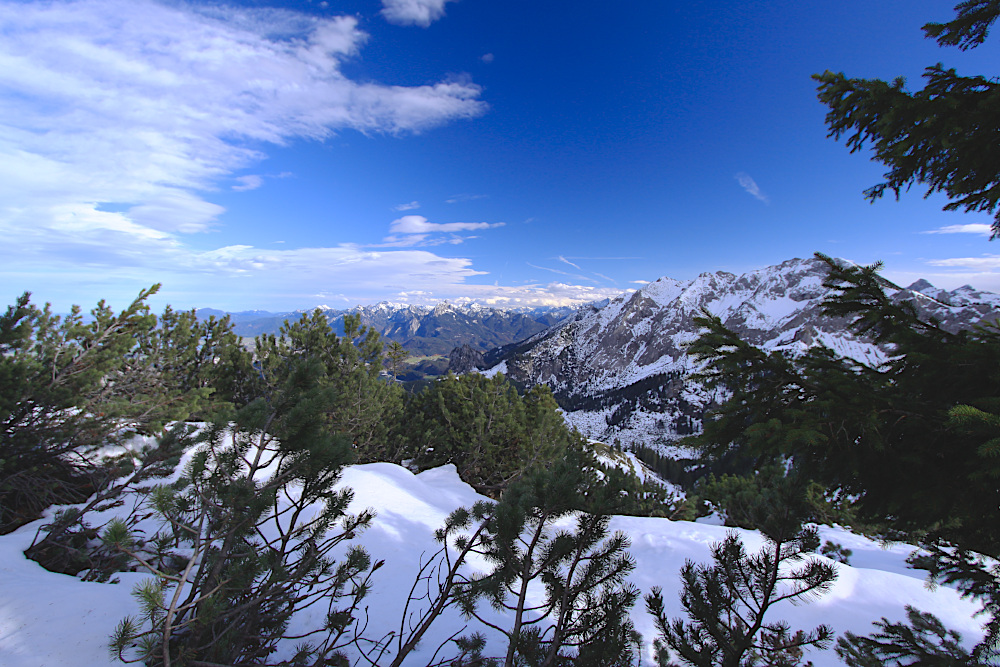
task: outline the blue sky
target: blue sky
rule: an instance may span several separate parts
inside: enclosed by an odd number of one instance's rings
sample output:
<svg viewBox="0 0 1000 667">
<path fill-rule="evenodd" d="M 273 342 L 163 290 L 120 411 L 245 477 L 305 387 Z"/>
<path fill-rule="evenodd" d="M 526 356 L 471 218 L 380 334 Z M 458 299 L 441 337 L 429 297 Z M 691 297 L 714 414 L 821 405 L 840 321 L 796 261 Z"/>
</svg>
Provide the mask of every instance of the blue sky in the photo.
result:
<svg viewBox="0 0 1000 667">
<path fill-rule="evenodd" d="M 995 74 L 998 50 L 993 42 L 965 54 L 924 39 L 920 25 L 952 18 L 952 3 L 926 0 L 821 3 L 637 0 L 616 4 L 560 0 L 369 0 L 225 3 L 106 0 L 0 2 L 0 285 L 9 303 L 25 289 L 60 309 L 105 298 L 118 308 L 155 281 L 165 284 L 156 305 L 276 310 L 390 301 L 428 304 L 443 299 L 510 305 L 577 303 L 616 294 L 662 276 L 685 279 L 709 270 L 740 272 L 819 251 L 865 263 L 883 259 L 888 277 L 907 284 L 920 276 L 949 289 L 966 283 L 1000 292 L 1000 251 L 988 241 L 989 216 L 941 212 L 944 199 L 917 192 L 869 205 L 861 191 L 879 181 L 883 168 L 828 138 L 811 74 L 828 69 L 862 77 L 905 77 L 918 89 L 923 67 L 941 61 L 965 74 Z"/>
</svg>

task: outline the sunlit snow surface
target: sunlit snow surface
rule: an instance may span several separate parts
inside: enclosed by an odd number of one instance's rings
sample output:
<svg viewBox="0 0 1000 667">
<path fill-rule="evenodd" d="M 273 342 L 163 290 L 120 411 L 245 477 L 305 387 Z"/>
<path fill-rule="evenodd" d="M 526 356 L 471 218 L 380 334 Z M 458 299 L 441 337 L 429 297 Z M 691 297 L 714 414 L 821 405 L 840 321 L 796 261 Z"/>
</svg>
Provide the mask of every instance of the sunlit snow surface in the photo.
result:
<svg viewBox="0 0 1000 667">
<path fill-rule="evenodd" d="M 144 575 L 120 574 L 120 584 L 85 583 L 71 576 L 49 573 L 22 555 L 41 523 L 37 522 L 0 538 L 0 664 L 8 667 L 99 666 L 119 664 L 106 651 L 107 638 L 121 618 L 138 610 L 130 590 Z M 341 481 L 354 489 L 353 512 L 372 507 L 378 514 L 372 526 L 358 538 L 374 559 L 387 562 L 376 574 L 374 589 L 367 602 L 368 636 L 379 637 L 399 626 L 402 606 L 411 587 L 421 555 L 428 556 L 436 550 L 433 534 L 452 510 L 482 498 L 459 479 L 452 465 L 415 475 L 400 466 L 383 463 L 349 467 Z M 852 566 L 838 565 L 839 577 L 831 592 L 810 604 L 776 607 L 774 618 L 785 617 L 795 630 L 827 623 L 838 632 L 869 633 L 872 622 L 883 616 L 899 621 L 907 604 L 935 613 L 971 643 L 980 636 L 982 619 L 973 618 L 976 607 L 947 588 L 927 589 L 919 571 L 908 570 L 904 561 L 911 548 L 901 544 L 885 549 L 870 541 L 835 528 L 821 528 L 821 535 L 853 550 Z M 670 615 L 680 614 L 678 573 L 686 559 L 708 562 L 710 545 L 723 539 L 728 529 L 716 525 L 630 517 L 615 517 L 611 528 L 628 533 L 637 567 L 631 578 L 644 594 L 654 586 L 662 586 Z M 466 624 L 458 613 L 451 609 L 438 623 L 406 664 L 423 665 L 440 642 Z M 640 600 L 632 614 L 645 642 L 644 663 L 651 664 L 650 646 L 655 632 Z M 817 667 L 839 664 L 832 650 L 807 654 Z M 318 611 L 295 618 L 293 630 L 302 630 L 319 623 Z M 738 531 L 751 551 L 763 544 L 757 532 Z M 490 654 L 500 654 L 502 646 L 490 633 Z M 291 641 L 280 653 L 287 655 L 292 649 Z M 495 612 L 489 612 L 494 621 L 502 621 Z M 470 626 L 469 630 L 486 631 L 480 626 Z"/>
</svg>

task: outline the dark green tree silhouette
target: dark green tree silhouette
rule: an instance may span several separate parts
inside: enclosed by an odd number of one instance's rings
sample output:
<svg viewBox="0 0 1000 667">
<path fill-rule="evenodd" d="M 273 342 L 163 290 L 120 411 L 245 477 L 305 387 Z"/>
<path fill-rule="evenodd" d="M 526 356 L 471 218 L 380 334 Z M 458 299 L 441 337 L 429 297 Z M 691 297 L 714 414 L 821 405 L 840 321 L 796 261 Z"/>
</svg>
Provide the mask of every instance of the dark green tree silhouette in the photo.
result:
<svg viewBox="0 0 1000 667">
<path fill-rule="evenodd" d="M 630 540 L 622 533 L 608 534 L 609 517 L 599 511 L 606 501 L 595 480 L 588 476 L 578 458 L 570 456 L 548 469 L 534 469 L 506 490 L 487 524 L 478 553 L 490 563 L 493 569 L 466 582 L 458 594 L 466 614 L 501 633 L 507 640 L 507 650 L 501 664 L 540 667 L 559 665 L 617 666 L 633 664 L 640 641 L 628 613 L 640 593 L 625 578 L 636 566 L 627 551 Z M 481 601 L 510 614 L 511 624 L 504 628 L 483 618 L 476 609 Z M 541 601 L 533 602 L 528 589 L 537 581 L 546 591 Z M 574 529 L 554 527 L 558 520 L 572 518 Z"/>
<path fill-rule="evenodd" d="M 168 667 L 173 664 L 269 664 L 279 642 L 288 639 L 286 629 L 292 614 L 319 605 L 327 622 L 309 633 L 296 635 L 301 642 L 291 665 L 327 665 L 340 659 L 341 649 L 353 642 L 358 606 L 368 590 L 371 573 L 378 567 L 359 546 L 351 549 L 336 563 L 332 551 L 370 523 L 372 513 L 348 514 L 351 490 L 334 488 L 344 466 L 355 459 L 351 438 L 333 431 L 328 416 L 339 400 L 336 390 L 323 381 L 328 371 L 322 359 L 286 351 L 281 373 L 269 378 L 264 370 L 268 393 L 201 433 L 193 442 L 198 445 L 178 484 L 158 487 L 149 496 L 152 507 L 163 519 L 163 529 L 154 535 L 142 535 L 122 519 L 107 526 L 102 534 L 104 544 L 129 556 L 157 577 L 136 590 L 142 614 L 122 620 L 111 641 L 112 652 L 124 660 Z"/>
<path fill-rule="evenodd" d="M 833 565 L 807 555 L 820 545 L 815 529 L 804 527 L 802 523 L 809 511 L 798 482 L 790 480 L 775 485 L 772 493 L 755 495 L 743 506 L 743 516 L 764 534 L 767 543 L 757 554 L 749 555 L 735 531 L 712 547 L 713 564 L 706 565 L 688 561 L 681 571 L 682 588 L 681 603 L 688 617 L 669 619 L 666 614 L 661 590 L 657 587 L 646 597 L 647 609 L 653 616 L 659 635 L 654 642 L 658 665 L 674 665 L 675 658 L 685 665 L 701 667 L 750 667 L 754 665 L 799 665 L 805 649 L 812 646 L 823 648 L 832 641 L 832 629 L 822 625 L 808 632 L 800 630 L 793 633 L 786 622 L 767 620 L 768 610 L 780 601 L 803 602 L 827 591 L 837 576 Z"/>
<path fill-rule="evenodd" d="M 50 305 L 40 309 L 32 305 L 27 292 L 0 317 L 0 533 L 32 519 L 49 504 L 81 502 L 107 482 L 109 470 L 86 455 L 90 451 L 136 432 L 158 434 L 168 421 L 208 415 L 221 404 L 212 389 L 220 371 L 215 359 L 239 344 L 227 319 L 198 322 L 193 312 L 176 312 L 168 307 L 159 320 L 145 303 L 160 287 L 155 285 L 117 314 L 102 300 L 86 319 L 76 305 L 66 317 L 53 314 Z"/>
<path fill-rule="evenodd" d="M 410 452 L 419 467 L 428 468 L 450 463 L 455 464 L 462 479 L 482 493 L 496 497 L 511 482 L 533 467 L 548 465 L 562 457 L 567 450 L 581 448 L 580 436 L 567 428 L 548 387 L 538 385 L 523 395 L 501 374 L 491 377 L 471 373 L 461 376 L 449 375 L 438 380 L 410 401 L 403 419 Z"/>
<path fill-rule="evenodd" d="M 888 190 L 896 195 L 916 184 L 927 188 L 927 195 L 941 191 L 951 200 L 944 209 L 994 212 L 993 237 L 1000 235 L 1000 159 L 995 148 L 1000 127 L 1000 85 L 993 76 L 960 76 L 940 63 L 926 68 L 924 89 L 914 92 L 907 91 L 903 77 L 890 82 L 877 79 L 849 79 L 842 73 L 825 72 L 813 77 L 820 82 L 818 97 L 830 110 L 825 118 L 833 138 L 847 137 L 846 142 L 852 152 L 861 150 L 870 143 L 874 152 L 873 159 L 886 165 L 885 181 L 865 190 L 866 197 L 874 201 Z M 941 46 L 956 46 L 964 50 L 983 44 L 990 28 L 1000 14 L 1000 0 L 966 0 L 956 5 L 957 18 L 947 23 L 929 23 L 922 27 L 927 37 L 936 39 Z"/>
<path fill-rule="evenodd" d="M 305 314 L 297 321 L 284 323 L 278 336 L 264 335 L 255 339 L 255 368 L 244 392 L 248 398 L 259 396 L 269 391 L 267 384 L 285 378 L 293 367 L 292 361 L 305 358 L 320 365 L 322 371 L 314 380 L 329 392 L 330 398 L 326 410 L 327 425 L 334 431 L 347 435 L 352 440 L 359 462 L 384 461 L 399 461 L 402 457 L 401 445 L 394 433 L 402 408 L 403 391 L 399 386 L 380 377 L 383 366 L 383 345 L 378 332 L 361 324 L 360 315 L 347 315 L 344 319 L 344 336 L 338 336 L 331 327 L 323 311 L 317 310 L 310 314 Z"/>
<path fill-rule="evenodd" d="M 851 509 L 860 520 L 890 528 L 892 537 L 923 541 L 931 556 L 916 560 L 935 580 L 946 581 L 986 606 L 988 635 L 972 654 L 977 661 L 994 654 L 1000 635 L 1000 588 L 993 565 L 975 554 L 1000 555 L 1000 460 L 995 456 L 1000 412 L 995 369 L 1000 367 L 1000 330 L 994 322 L 959 332 L 947 330 L 934 320 L 922 318 L 911 304 L 892 298 L 888 291 L 899 289 L 878 275 L 878 266 L 843 266 L 825 257 L 831 270 L 825 285 L 834 291 L 824 306 L 828 315 L 847 318 L 852 329 L 892 352 L 883 364 L 867 364 L 847 359 L 819 345 L 798 358 L 757 349 L 726 329 L 716 317 L 701 320 L 707 330 L 691 350 L 708 364 L 704 376 L 711 385 L 729 388 L 733 396 L 707 422 L 699 441 L 709 455 L 720 456 L 735 451 L 759 464 L 792 465 L 796 474 L 854 500 Z"/>
</svg>

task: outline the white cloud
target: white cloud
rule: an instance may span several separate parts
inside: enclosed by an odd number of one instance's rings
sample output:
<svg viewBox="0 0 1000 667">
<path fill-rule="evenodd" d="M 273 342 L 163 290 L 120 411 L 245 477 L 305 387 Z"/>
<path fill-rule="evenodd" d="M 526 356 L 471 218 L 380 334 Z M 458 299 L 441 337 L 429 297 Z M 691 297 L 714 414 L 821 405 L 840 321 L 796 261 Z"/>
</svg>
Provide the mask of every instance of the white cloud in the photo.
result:
<svg viewBox="0 0 1000 667">
<path fill-rule="evenodd" d="M 435 223 L 429 222 L 424 216 L 416 215 L 407 215 L 393 221 L 390 225 L 389 231 L 394 234 L 421 234 L 442 232 L 446 233 L 450 232 L 467 231 L 494 228 L 504 226 L 504 222 L 496 223 L 477 222 Z"/>
<path fill-rule="evenodd" d="M 513 287 L 468 284 L 484 275 L 466 258 L 445 257 L 412 244 L 456 244 L 467 238 L 454 233 L 494 228 L 503 223 L 432 223 L 415 219 L 399 223 L 398 247 L 377 249 L 345 244 L 317 248 L 257 247 L 244 243 L 212 248 L 208 232 L 223 210 L 204 195 L 224 186 L 247 189 L 274 175 L 234 177 L 261 161 L 268 145 L 324 139 L 344 130 L 392 134 L 418 132 L 456 119 L 480 116 L 485 110 L 478 86 L 461 80 L 411 87 L 352 81 L 341 70 L 344 60 L 357 56 L 368 38 L 353 17 L 317 18 L 282 10 L 139 0 L 52 0 L 36 3 L 0 0 L 0 179 L 0 280 L 10 300 L 26 288 L 63 311 L 73 302 L 89 307 L 100 296 L 120 308 L 156 279 L 166 285 L 153 304 L 283 309 L 315 305 L 327 293 L 356 304 L 419 291 L 425 299 L 464 298 L 510 305 L 572 303 L 602 298 L 610 294 L 587 286 L 556 284 Z"/>
<path fill-rule="evenodd" d="M 393 207 L 393 210 L 401 212 L 404 211 L 417 209 L 420 207 L 420 203 L 417 201 L 412 201 L 412 202 L 396 205 L 398 206 Z"/>
<path fill-rule="evenodd" d="M 150 237 L 167 233 L 172 243 L 180 243 L 179 235 L 207 231 L 223 209 L 202 197 L 220 181 L 265 157 L 255 146 L 286 143 L 296 139 L 323 139 L 345 129 L 392 134 L 419 131 L 459 118 L 476 117 L 485 111 L 478 85 L 455 81 L 412 87 L 353 82 L 340 71 L 343 61 L 356 56 L 368 38 L 354 17 L 316 18 L 284 10 L 201 6 L 145 0 L 89 0 L 30 3 L 0 0 L 0 157 L 0 230 L 8 244 L 33 243 L 61 248 L 65 254 L 96 246 L 106 237 L 138 250 Z M 250 189 L 259 181 L 243 176 L 235 189 Z M 62 233 L 67 224 L 77 230 L 72 237 Z"/>
<path fill-rule="evenodd" d="M 735 177 L 741 187 L 749 194 L 766 204 L 769 203 L 769 199 L 760 189 L 754 180 L 748 174 L 741 172 L 735 175 Z"/>
<path fill-rule="evenodd" d="M 258 175 L 244 175 L 246 176 L 237 177 L 238 185 L 233 185 L 232 188 L 235 191 L 247 191 L 257 189 L 263 185 L 263 178 Z"/>
<path fill-rule="evenodd" d="M 490 63 L 494 62 L 495 58 L 495 57 L 493 53 L 487 53 L 482 56 L 481 57 L 482 62 L 489 64 Z"/>
<path fill-rule="evenodd" d="M 645 280 L 633 280 L 628 282 L 641 285 L 646 285 L 651 283 L 651 281 Z"/>
<path fill-rule="evenodd" d="M 383 8 L 381 13 L 388 22 L 400 25 L 417 25 L 423 27 L 427 27 L 433 22 L 443 17 L 445 13 L 445 6 L 447 2 L 453 2 L 458 0 L 382 0 Z"/>
<path fill-rule="evenodd" d="M 635 291 L 562 283 L 533 283 L 519 286 L 485 285 L 463 285 L 455 287 L 446 298 L 451 302 L 458 304 L 474 302 L 500 307 L 575 306 L 608 298 L 612 298 Z M 414 290 L 397 293 L 393 300 L 419 304 L 431 304 L 443 299 L 440 293 L 431 293 Z"/>
<path fill-rule="evenodd" d="M 955 234 L 959 233 L 980 235 L 988 237 L 992 235 L 992 228 L 990 224 L 980 223 L 970 223 L 968 224 L 961 224 L 945 226 L 935 230 L 931 230 L 920 232 L 924 234 Z"/>
<path fill-rule="evenodd" d="M 572 262 L 563 256 L 558 256 L 556 259 L 578 270 L 582 270 L 580 266 Z"/>
<path fill-rule="evenodd" d="M 482 194 L 472 194 L 464 193 L 455 195 L 445 200 L 445 203 L 452 204 L 488 198 L 488 195 Z"/>
<path fill-rule="evenodd" d="M 236 245 L 197 252 L 161 239 L 149 238 L 143 247 L 116 248 L 113 237 L 106 237 L 81 256 L 59 256 L 49 251 L 44 266 L 25 256 L 25 248 L 0 244 L 0 265 L 7 266 L 8 302 L 29 286 L 39 301 L 52 301 L 57 310 L 66 310 L 74 302 L 90 308 L 98 296 L 107 298 L 113 307 L 121 308 L 152 282 L 150 275 L 164 283 L 164 289 L 152 302 L 156 309 L 169 302 L 180 308 L 212 306 L 236 310 L 255 308 L 282 310 L 311 307 L 327 299 L 335 298 L 348 305 L 389 300 L 425 305 L 446 299 L 455 302 L 472 301 L 500 306 L 574 305 L 619 295 L 623 290 L 567 283 L 535 283 L 517 286 L 469 283 L 486 274 L 473 268 L 471 259 L 444 257 L 428 250 L 408 248 L 374 249 L 345 244 L 330 248 L 281 249 Z M 91 264 L 84 268 L 81 259 Z"/>
<path fill-rule="evenodd" d="M 560 275 L 566 276 L 577 280 L 581 280 L 593 283 L 599 282 L 594 279 L 586 276 L 571 273 L 557 269 L 536 265 L 529 262 L 526 262 L 528 266 L 537 269 L 551 272 Z"/>
<path fill-rule="evenodd" d="M 985 255 L 980 257 L 962 258 L 952 258 L 937 260 L 930 260 L 927 264 L 940 267 L 962 267 L 980 270 L 995 270 L 1000 269 L 1000 256 L 994 255 Z"/>
</svg>

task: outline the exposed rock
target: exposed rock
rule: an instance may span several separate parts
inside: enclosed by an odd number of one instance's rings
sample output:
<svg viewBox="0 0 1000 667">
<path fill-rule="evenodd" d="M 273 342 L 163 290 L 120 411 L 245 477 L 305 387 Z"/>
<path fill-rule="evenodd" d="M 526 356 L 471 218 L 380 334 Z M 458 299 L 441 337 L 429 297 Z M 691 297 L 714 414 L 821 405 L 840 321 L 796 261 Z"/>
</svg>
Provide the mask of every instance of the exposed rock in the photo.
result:
<svg viewBox="0 0 1000 667">
<path fill-rule="evenodd" d="M 455 347 L 451 352 L 449 356 L 448 371 L 457 374 L 461 374 L 476 370 L 480 370 L 483 366 L 483 352 L 474 349 L 467 343 L 459 347 Z"/>
</svg>

